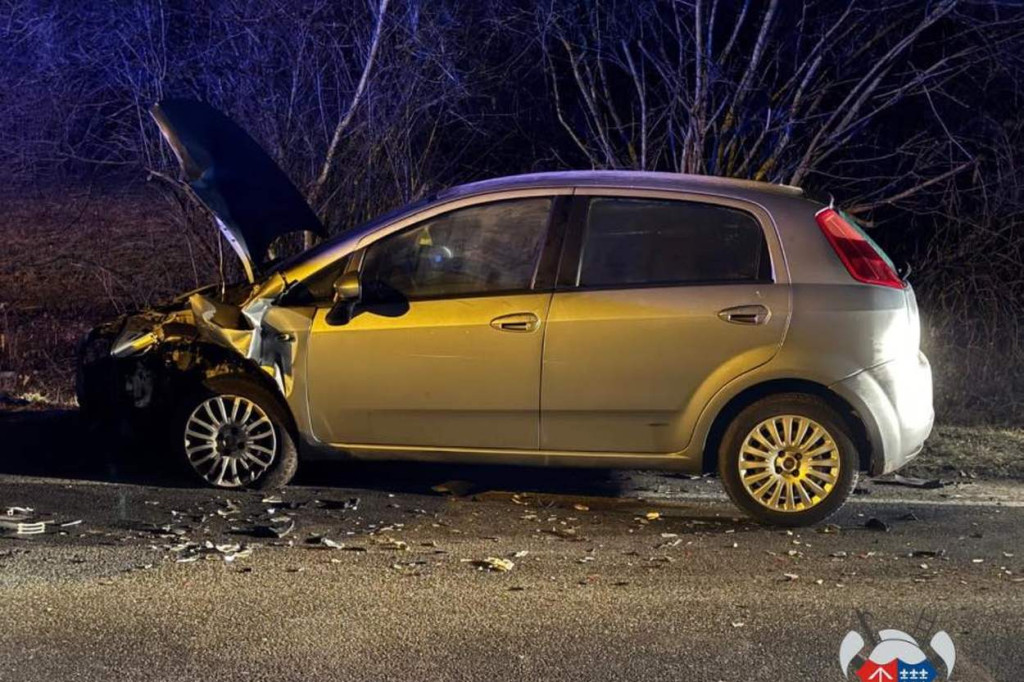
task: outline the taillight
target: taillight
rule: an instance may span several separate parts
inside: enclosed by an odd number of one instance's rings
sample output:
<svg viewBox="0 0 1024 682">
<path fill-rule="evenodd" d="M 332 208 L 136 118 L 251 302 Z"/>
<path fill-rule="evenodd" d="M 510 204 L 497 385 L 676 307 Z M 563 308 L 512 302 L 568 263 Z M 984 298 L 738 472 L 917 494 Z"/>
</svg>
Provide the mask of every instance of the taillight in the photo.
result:
<svg viewBox="0 0 1024 682">
<path fill-rule="evenodd" d="M 856 224 L 834 209 L 827 208 L 818 212 L 815 217 L 820 228 L 852 277 L 856 280 L 864 283 L 903 289 L 905 285 L 898 275 L 891 263 L 881 250 Z"/>
</svg>

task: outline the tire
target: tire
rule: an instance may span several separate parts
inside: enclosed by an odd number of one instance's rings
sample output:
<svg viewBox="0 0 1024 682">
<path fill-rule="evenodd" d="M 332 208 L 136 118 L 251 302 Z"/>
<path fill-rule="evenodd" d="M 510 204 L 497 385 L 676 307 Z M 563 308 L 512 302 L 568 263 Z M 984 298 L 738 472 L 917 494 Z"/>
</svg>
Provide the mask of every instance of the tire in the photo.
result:
<svg viewBox="0 0 1024 682">
<path fill-rule="evenodd" d="M 821 399 L 805 394 L 790 393 L 766 397 L 743 409 L 727 427 L 719 446 L 718 469 L 725 490 L 736 505 L 762 523 L 790 527 L 808 526 L 821 523 L 839 510 L 848 499 L 858 480 L 860 457 L 845 420 Z"/>
<path fill-rule="evenodd" d="M 298 465 L 298 454 L 289 413 L 278 396 L 253 379 L 242 375 L 223 375 L 207 379 L 202 387 L 183 401 L 172 423 L 170 438 L 174 458 L 193 476 L 214 487 L 225 489 L 247 488 L 261 490 L 279 489 L 289 483 L 294 476 Z"/>
</svg>

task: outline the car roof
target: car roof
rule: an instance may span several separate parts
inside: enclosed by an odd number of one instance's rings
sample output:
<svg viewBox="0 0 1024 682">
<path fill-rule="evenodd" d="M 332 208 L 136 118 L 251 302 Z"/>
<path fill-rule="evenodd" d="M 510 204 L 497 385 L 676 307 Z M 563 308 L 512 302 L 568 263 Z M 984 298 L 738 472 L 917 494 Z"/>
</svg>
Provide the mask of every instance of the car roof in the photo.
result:
<svg viewBox="0 0 1024 682">
<path fill-rule="evenodd" d="M 770 195 L 774 196 L 805 197 L 803 189 L 798 187 L 757 181 L 704 175 L 644 171 L 587 170 L 532 173 L 494 178 L 453 187 L 439 192 L 433 199 L 444 201 L 464 196 L 518 189 L 560 187 L 599 187 L 709 193 L 753 199 Z"/>
<path fill-rule="evenodd" d="M 740 200 L 771 207 L 770 213 L 789 208 L 795 203 L 802 207 L 809 199 L 799 187 L 748 180 L 700 175 L 639 171 L 578 170 L 573 171 L 543 172 L 499 177 L 451 187 L 412 202 L 338 235 L 278 265 L 275 269 L 297 270 L 303 273 L 295 277 L 301 279 L 335 257 L 338 249 L 353 244 L 384 226 L 433 207 L 464 198 L 524 189 L 569 188 L 581 187 L 648 190 L 711 195 Z"/>
</svg>

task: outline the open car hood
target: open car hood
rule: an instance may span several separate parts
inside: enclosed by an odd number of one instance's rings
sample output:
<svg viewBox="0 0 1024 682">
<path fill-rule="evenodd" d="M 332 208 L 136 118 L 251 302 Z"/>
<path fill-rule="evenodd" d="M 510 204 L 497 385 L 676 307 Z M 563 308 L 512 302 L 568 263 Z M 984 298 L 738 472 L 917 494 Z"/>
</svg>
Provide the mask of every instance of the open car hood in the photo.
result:
<svg viewBox="0 0 1024 682">
<path fill-rule="evenodd" d="M 300 192 L 257 142 L 229 118 L 205 103 L 180 99 L 161 100 L 151 108 L 151 114 L 181 164 L 187 183 L 198 199 L 211 211 L 219 228 L 242 261 L 249 281 L 254 282 L 266 264 L 268 248 L 278 236 L 299 231 L 309 231 L 322 237 L 326 236 L 323 226 Z"/>
</svg>

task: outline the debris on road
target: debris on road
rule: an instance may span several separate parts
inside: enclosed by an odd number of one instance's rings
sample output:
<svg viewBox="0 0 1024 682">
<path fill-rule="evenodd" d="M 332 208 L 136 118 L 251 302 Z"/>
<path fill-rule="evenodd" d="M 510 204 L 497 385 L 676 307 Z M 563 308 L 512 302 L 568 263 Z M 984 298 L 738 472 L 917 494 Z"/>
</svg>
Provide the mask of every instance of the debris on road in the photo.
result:
<svg viewBox="0 0 1024 682">
<path fill-rule="evenodd" d="M 314 502 L 319 508 L 327 510 L 350 511 L 357 511 L 361 499 L 357 497 L 353 497 L 346 500 L 333 500 L 329 499 L 315 500 Z"/>
<path fill-rule="evenodd" d="M 241 510 L 236 503 L 231 500 L 225 500 L 223 508 L 216 510 L 216 513 L 223 518 L 226 518 L 235 514 L 238 514 Z"/>
<path fill-rule="evenodd" d="M 580 541 L 585 541 L 588 539 L 579 535 L 575 527 L 552 527 L 552 528 L 541 531 L 546 534 L 555 536 L 560 538 L 579 542 Z"/>
<path fill-rule="evenodd" d="M 252 556 L 253 548 L 243 544 L 226 544 L 216 545 L 209 540 L 204 543 L 187 542 L 167 548 L 170 551 L 179 555 L 175 563 L 193 563 L 202 558 L 209 558 L 220 559 L 227 563 L 231 563 L 237 559 L 246 558 Z"/>
<path fill-rule="evenodd" d="M 148 532 L 161 538 L 170 539 L 183 537 L 189 533 L 193 528 L 182 524 L 165 524 L 161 525 L 145 524 L 136 528 L 142 532 Z"/>
<path fill-rule="evenodd" d="M 46 533 L 46 522 L 34 522 L 14 521 L 7 519 L 0 519 L 0 530 L 10 534 L 19 535 L 36 535 Z"/>
<path fill-rule="evenodd" d="M 383 536 L 375 539 L 375 542 L 381 547 L 385 549 L 391 549 L 401 551 L 409 551 L 409 545 L 404 541 L 393 538 L 389 536 Z"/>
<path fill-rule="evenodd" d="M 17 517 L 22 518 L 34 514 L 34 508 L 13 506 L 6 509 L 5 516 L 10 517 Z"/>
<path fill-rule="evenodd" d="M 514 568 L 515 564 L 511 560 L 494 557 L 488 557 L 482 560 L 473 560 L 469 562 L 480 570 L 484 570 L 492 572 L 509 572 Z"/>
<path fill-rule="evenodd" d="M 281 539 L 291 533 L 295 528 L 295 520 L 287 516 L 276 516 L 270 518 L 268 524 L 255 525 L 251 529 L 238 531 L 256 537 Z"/>
<path fill-rule="evenodd" d="M 344 543 L 337 542 L 325 536 L 312 536 L 306 539 L 307 544 L 317 548 L 336 549 L 342 549 L 345 547 Z"/>
<path fill-rule="evenodd" d="M 0 535 L 28 536 L 56 532 L 61 528 L 69 528 L 80 524 L 82 520 L 76 520 L 60 522 L 56 520 L 49 514 L 40 514 L 30 507 L 13 506 L 7 508 L 3 516 L 0 516 Z"/>
</svg>

